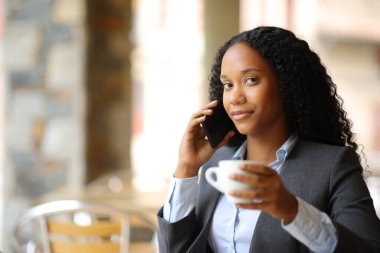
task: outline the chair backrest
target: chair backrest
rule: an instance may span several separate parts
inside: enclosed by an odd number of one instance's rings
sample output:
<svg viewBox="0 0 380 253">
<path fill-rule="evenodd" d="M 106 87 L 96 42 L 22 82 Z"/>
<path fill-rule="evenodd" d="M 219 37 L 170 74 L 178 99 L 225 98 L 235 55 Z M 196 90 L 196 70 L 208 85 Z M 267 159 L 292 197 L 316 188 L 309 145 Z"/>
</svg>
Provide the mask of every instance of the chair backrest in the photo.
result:
<svg viewBox="0 0 380 253">
<path fill-rule="evenodd" d="M 93 203 L 76 200 L 60 200 L 45 203 L 29 208 L 19 217 L 13 232 L 14 244 L 18 250 L 22 249 L 23 252 L 66 253 L 86 252 L 97 253 L 128 253 L 134 251 L 130 249 L 136 248 L 136 252 L 155 252 L 154 246 L 140 244 L 132 245 L 130 238 L 131 225 L 149 227 L 153 232 L 155 229 L 155 224 L 143 214 L 130 212 Z M 29 225 L 32 225 L 32 232 L 28 236 L 22 235 L 21 230 Z M 35 231 L 36 226 L 40 232 L 37 239 Z"/>
</svg>

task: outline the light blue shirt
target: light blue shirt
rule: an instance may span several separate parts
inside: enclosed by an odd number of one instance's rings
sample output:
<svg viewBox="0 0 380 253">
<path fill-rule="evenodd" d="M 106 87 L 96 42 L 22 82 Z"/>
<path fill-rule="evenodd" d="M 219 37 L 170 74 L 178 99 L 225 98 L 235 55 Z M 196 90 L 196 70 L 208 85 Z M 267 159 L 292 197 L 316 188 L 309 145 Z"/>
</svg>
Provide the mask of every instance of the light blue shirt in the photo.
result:
<svg viewBox="0 0 380 253">
<path fill-rule="evenodd" d="M 228 201 L 225 194 L 221 194 L 216 209 L 214 213 L 208 240 L 211 247 L 215 253 L 248 253 L 254 229 L 256 225 L 260 212 L 259 210 L 239 209 L 232 203 Z M 282 222 L 282 227 L 295 238 L 308 247 L 312 252 L 319 253 L 329 253 L 334 251 L 337 243 L 337 237 L 335 228 L 330 219 L 327 215 L 301 199 L 297 197 L 298 203 L 298 209 L 296 217 L 290 224 L 284 225 Z M 163 218 L 170 222 L 175 222 L 187 216 L 195 206 L 198 176 L 193 178 L 181 179 L 175 178 L 171 180 L 168 199 L 164 206 Z M 277 160 L 268 166 L 280 173 L 283 165 L 298 139 L 295 135 L 291 135 L 286 141 L 276 152 Z M 244 142 L 236 152 L 232 159 L 244 159 L 248 143 Z"/>
</svg>

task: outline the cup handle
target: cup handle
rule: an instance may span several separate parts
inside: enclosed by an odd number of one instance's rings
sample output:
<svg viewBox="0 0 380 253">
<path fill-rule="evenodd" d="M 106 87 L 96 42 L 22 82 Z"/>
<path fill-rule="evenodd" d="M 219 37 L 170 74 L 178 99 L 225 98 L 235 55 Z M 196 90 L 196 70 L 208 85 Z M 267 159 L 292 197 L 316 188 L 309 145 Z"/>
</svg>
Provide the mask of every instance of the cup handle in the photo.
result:
<svg viewBox="0 0 380 253">
<path fill-rule="evenodd" d="M 222 192 L 225 192 L 221 188 L 218 183 L 217 171 L 218 167 L 212 167 L 208 168 L 205 174 L 205 177 L 208 183 L 218 190 Z M 213 173 L 215 175 L 216 179 L 216 181 L 213 177 Z"/>
</svg>

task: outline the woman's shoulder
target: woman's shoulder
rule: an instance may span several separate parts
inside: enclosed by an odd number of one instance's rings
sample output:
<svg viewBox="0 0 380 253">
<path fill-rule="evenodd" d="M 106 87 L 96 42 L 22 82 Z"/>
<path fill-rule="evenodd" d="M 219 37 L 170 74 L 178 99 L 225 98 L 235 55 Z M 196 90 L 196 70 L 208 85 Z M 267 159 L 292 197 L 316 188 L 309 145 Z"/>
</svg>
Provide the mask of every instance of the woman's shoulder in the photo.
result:
<svg viewBox="0 0 380 253">
<path fill-rule="evenodd" d="M 352 147 L 335 145 L 303 140 L 299 140 L 289 155 L 285 164 L 286 168 L 291 168 L 288 172 L 292 175 L 297 174 L 297 178 L 304 178 L 300 181 L 311 183 L 313 181 L 318 183 L 312 187 L 317 188 L 319 184 L 323 189 L 322 184 L 331 184 L 355 171 L 356 171 L 359 179 L 363 170 L 358 156 Z"/>
<path fill-rule="evenodd" d="M 346 146 L 335 145 L 318 142 L 300 139 L 299 139 L 297 143 L 294 148 L 294 152 L 292 151 L 293 154 L 297 156 L 302 156 L 313 157 L 317 159 L 322 159 L 326 161 L 326 162 L 339 159 L 341 157 L 350 157 L 356 160 L 358 156 L 355 151 L 352 147 Z"/>
<path fill-rule="evenodd" d="M 298 139 L 298 141 L 296 145 L 302 146 L 302 148 L 312 149 L 317 150 L 323 150 L 334 151 L 338 152 L 346 149 L 350 149 L 354 150 L 350 147 L 348 146 L 337 145 L 325 143 L 314 141 L 307 140 L 303 139 Z"/>
</svg>

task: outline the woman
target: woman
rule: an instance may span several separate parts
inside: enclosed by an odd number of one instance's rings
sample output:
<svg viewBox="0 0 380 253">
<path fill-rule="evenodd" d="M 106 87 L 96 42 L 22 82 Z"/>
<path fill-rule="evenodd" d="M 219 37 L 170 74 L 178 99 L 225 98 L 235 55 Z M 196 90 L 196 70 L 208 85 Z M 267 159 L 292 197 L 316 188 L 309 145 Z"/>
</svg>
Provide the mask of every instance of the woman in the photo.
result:
<svg viewBox="0 0 380 253">
<path fill-rule="evenodd" d="M 362 176 L 363 171 L 351 129 L 351 125 L 342 106 L 342 101 L 336 92 L 336 88 L 317 55 L 311 50 L 306 42 L 297 38 L 289 30 L 273 27 L 260 27 L 234 36 L 218 51 L 212 70 L 210 82 L 210 103 L 193 114 L 180 145 L 178 163 L 172 183 L 169 200 L 159 212 L 159 244 L 161 253 L 190 252 L 198 253 L 209 252 L 380 252 L 380 222 L 375 212 L 372 200 Z M 259 161 L 268 166 L 245 165 L 240 168 L 253 173 L 245 175 L 233 174 L 233 180 L 255 185 L 255 189 L 227 192 L 233 196 L 252 199 L 252 203 L 236 205 L 227 201 L 225 194 L 219 193 L 206 182 L 204 174 L 207 169 L 226 159 L 237 159 Z M 211 115 L 218 101 L 223 101 L 223 105 L 239 133 L 229 132 L 218 147 L 212 148 L 204 137 L 204 132 L 200 124 L 205 121 L 206 115 Z"/>
</svg>

